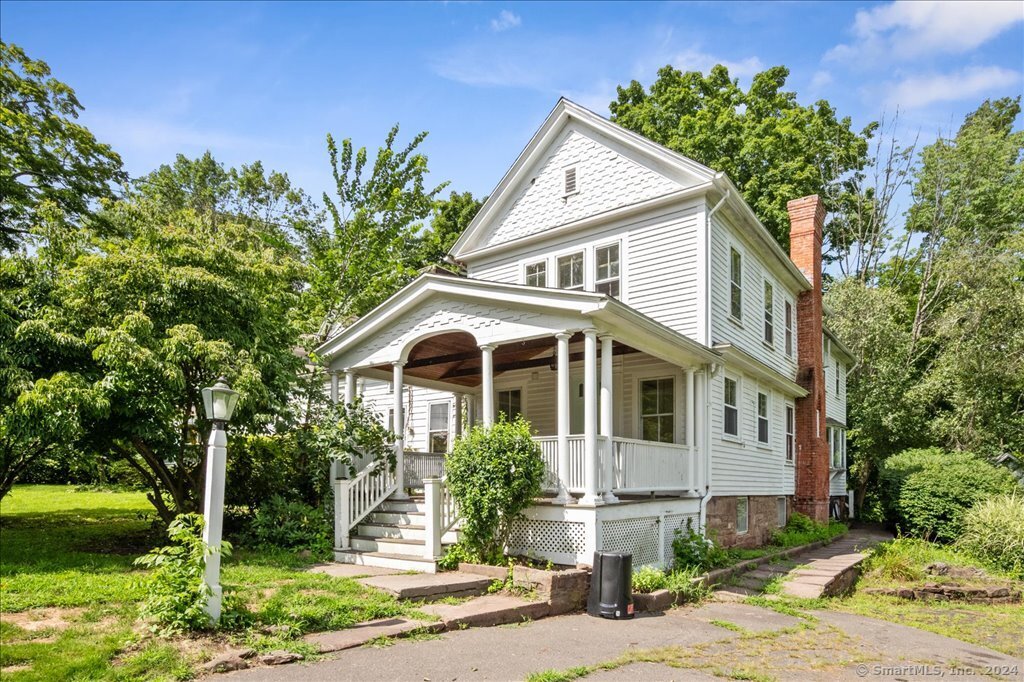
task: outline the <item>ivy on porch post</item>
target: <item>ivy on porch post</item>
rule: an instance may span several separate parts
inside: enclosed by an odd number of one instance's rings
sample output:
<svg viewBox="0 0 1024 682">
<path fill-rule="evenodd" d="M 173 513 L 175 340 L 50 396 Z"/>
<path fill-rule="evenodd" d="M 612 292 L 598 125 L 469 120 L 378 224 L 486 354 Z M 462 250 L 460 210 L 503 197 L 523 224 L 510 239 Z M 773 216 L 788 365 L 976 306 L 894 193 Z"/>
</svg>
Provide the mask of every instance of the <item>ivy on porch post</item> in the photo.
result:
<svg viewBox="0 0 1024 682">
<path fill-rule="evenodd" d="M 584 332 L 584 452 L 585 460 L 584 473 L 585 493 L 579 502 L 583 505 L 596 506 L 603 504 L 603 500 L 598 493 L 597 405 L 597 330 L 587 328 Z"/>
<path fill-rule="evenodd" d="M 599 337 L 601 347 L 600 370 L 600 432 L 603 437 L 601 448 L 603 456 L 603 498 L 605 503 L 615 503 L 619 501 L 613 492 L 614 484 L 614 465 L 615 461 L 613 435 L 613 408 L 614 402 L 613 379 L 612 348 L 613 340 L 611 335 L 605 334 Z"/>
<path fill-rule="evenodd" d="M 570 481 L 570 457 L 568 439 L 570 427 L 570 379 L 569 356 L 569 342 L 571 334 L 565 332 L 556 334 L 557 348 L 557 464 L 559 484 L 558 492 L 555 498 L 556 503 L 565 504 L 574 501 L 569 493 Z"/>
<path fill-rule="evenodd" d="M 480 346 L 482 354 L 481 362 L 483 415 L 482 414 L 483 426 L 488 427 L 493 426 L 495 418 L 494 403 L 493 367 L 493 355 L 494 345 L 485 344 Z"/>
<path fill-rule="evenodd" d="M 405 423 L 403 398 L 404 394 L 403 379 L 403 364 L 400 360 L 393 363 L 393 395 L 394 401 L 393 405 L 394 419 L 393 425 L 396 436 L 395 444 L 396 466 L 396 490 L 392 497 L 396 499 L 409 499 L 405 489 L 404 454 L 404 427 Z"/>
</svg>

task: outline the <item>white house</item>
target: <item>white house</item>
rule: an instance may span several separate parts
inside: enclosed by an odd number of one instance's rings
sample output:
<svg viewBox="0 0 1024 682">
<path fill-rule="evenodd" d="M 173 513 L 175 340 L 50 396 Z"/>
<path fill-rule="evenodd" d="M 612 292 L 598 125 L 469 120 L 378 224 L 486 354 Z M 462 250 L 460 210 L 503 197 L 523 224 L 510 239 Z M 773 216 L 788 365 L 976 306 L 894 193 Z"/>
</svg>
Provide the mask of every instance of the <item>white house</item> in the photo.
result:
<svg viewBox="0 0 1024 682">
<path fill-rule="evenodd" d="M 633 552 L 635 565 L 666 563 L 675 531 L 690 522 L 727 544 L 760 545 L 794 508 L 820 520 L 845 509 L 845 396 L 848 350 L 822 327 L 821 236 L 824 209 L 817 196 L 790 201 L 792 256 L 785 255 L 727 177 L 561 99 L 450 252 L 466 276 L 427 272 L 317 350 L 329 366 L 336 401 L 361 394 L 403 437 L 395 446 L 401 464 L 394 474 L 365 472 L 337 483 L 337 560 L 431 570 L 444 542 L 452 540 L 453 507 L 442 482 L 443 460 L 455 437 L 470 423 L 492 424 L 499 412 L 524 415 L 534 429 L 548 468 L 547 497 L 536 502 L 515 529 L 509 550 L 562 563 L 589 563 L 595 549 Z M 410 490 L 425 488 L 425 500 L 407 498 Z"/>
</svg>

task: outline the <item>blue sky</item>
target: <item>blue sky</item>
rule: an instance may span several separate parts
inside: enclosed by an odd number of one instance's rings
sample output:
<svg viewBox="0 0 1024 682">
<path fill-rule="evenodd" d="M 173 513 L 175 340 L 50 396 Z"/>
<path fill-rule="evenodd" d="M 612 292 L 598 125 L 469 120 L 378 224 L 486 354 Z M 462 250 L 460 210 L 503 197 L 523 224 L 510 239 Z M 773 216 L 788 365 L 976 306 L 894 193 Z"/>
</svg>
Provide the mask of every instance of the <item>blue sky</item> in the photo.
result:
<svg viewBox="0 0 1024 682">
<path fill-rule="evenodd" d="M 434 180 L 450 180 L 452 188 L 486 195 L 492 189 L 561 94 L 605 115 L 616 86 L 636 79 L 648 86 L 661 65 L 704 70 L 721 61 L 745 84 L 758 70 L 781 63 L 793 71 L 788 84 L 805 104 L 824 97 L 859 127 L 899 106 L 904 130 L 927 139 L 956 125 L 985 98 L 1019 94 L 1024 83 L 1024 3 L 710 3 L 412 3 L 408 4 L 76 3 L 0 3 L 0 36 L 50 64 L 56 76 L 73 87 L 86 108 L 81 120 L 122 155 L 130 174 L 141 175 L 180 152 L 193 156 L 209 149 L 229 166 L 260 159 L 267 167 L 286 172 L 315 197 L 331 183 L 324 139 L 327 133 L 375 148 L 393 123 L 401 122 L 405 138 L 422 129 L 431 132 L 425 144 Z"/>
</svg>

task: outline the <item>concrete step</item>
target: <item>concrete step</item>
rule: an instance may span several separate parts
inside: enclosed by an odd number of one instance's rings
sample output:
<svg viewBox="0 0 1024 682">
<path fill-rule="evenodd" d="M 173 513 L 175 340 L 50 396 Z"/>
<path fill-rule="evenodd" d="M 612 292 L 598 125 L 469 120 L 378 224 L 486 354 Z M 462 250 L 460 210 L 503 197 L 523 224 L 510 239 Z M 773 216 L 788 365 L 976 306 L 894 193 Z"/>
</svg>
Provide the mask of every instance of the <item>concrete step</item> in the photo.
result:
<svg viewBox="0 0 1024 682">
<path fill-rule="evenodd" d="M 422 557 L 382 552 L 358 550 L 354 548 L 348 549 L 342 549 L 336 548 L 334 552 L 335 561 L 343 563 L 424 573 L 437 573 L 436 562 Z"/>
<path fill-rule="evenodd" d="M 425 549 L 425 544 L 424 540 L 373 537 L 353 534 L 350 538 L 350 546 L 357 550 L 400 555 L 410 555 L 419 557 L 423 556 Z"/>
<path fill-rule="evenodd" d="M 486 594 L 492 583 L 492 579 L 485 576 L 454 571 L 434 574 L 396 575 L 373 576 L 359 579 L 362 584 L 386 591 L 400 599 L 411 600 L 434 601 L 448 597 L 472 597 Z"/>
</svg>

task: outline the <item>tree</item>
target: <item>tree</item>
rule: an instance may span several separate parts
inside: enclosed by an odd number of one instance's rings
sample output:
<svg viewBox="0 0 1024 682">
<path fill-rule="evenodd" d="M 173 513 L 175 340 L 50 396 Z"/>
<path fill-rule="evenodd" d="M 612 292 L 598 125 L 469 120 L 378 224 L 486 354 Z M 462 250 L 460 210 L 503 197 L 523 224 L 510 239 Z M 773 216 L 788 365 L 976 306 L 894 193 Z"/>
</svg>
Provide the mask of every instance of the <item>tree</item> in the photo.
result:
<svg viewBox="0 0 1024 682">
<path fill-rule="evenodd" d="M 63 213 L 71 226 L 90 214 L 94 200 L 114 197 L 111 184 L 124 181 L 127 177 L 121 169 L 121 159 L 108 145 L 98 142 L 89 130 L 75 122 L 82 107 L 70 86 L 50 77 L 50 68 L 45 62 L 31 59 L 16 45 L 0 42 L 0 191 L 0 250 L 13 250 L 21 244 L 37 225 L 39 208 L 48 204 Z"/>
<path fill-rule="evenodd" d="M 303 229 L 302 238 L 310 269 L 307 312 L 309 319 L 322 325 L 316 339 L 323 341 L 333 325 L 347 323 L 370 310 L 410 280 L 421 263 L 418 247 L 422 221 L 428 217 L 446 183 L 426 189 L 427 157 L 416 151 L 428 133 L 419 133 L 401 150 L 394 148 L 400 128 L 396 125 L 390 131 L 371 168 L 367 169 L 367 152 L 365 147 L 355 150 L 350 139 L 343 140 L 340 149 L 329 134 L 327 140 L 335 187 L 336 199 L 324 193 L 323 198 L 330 220 L 329 225 L 314 223 Z"/>
<path fill-rule="evenodd" d="M 470 192 L 457 193 L 453 191 L 446 200 L 437 201 L 434 208 L 430 228 L 426 230 L 421 240 L 421 260 L 424 265 L 428 265 L 443 262 L 456 242 L 476 215 L 486 199 L 476 200 Z"/>
<path fill-rule="evenodd" d="M 825 99 L 808 106 L 798 104 L 795 93 L 782 90 L 790 71 L 779 65 L 755 75 L 746 93 L 723 65 L 717 65 L 705 76 L 699 72 L 682 72 L 669 65 L 659 70 L 657 79 L 647 91 L 637 80 L 617 89 L 618 98 L 609 105 L 613 121 L 730 176 L 766 227 L 783 247 L 788 247 L 789 225 L 786 204 L 789 200 L 814 193 L 834 198 L 845 192 L 840 182 L 848 173 L 862 169 L 867 161 L 868 141 L 878 125 L 872 123 L 858 133 L 852 129 L 850 117 L 838 118 L 835 110 Z"/>
</svg>

